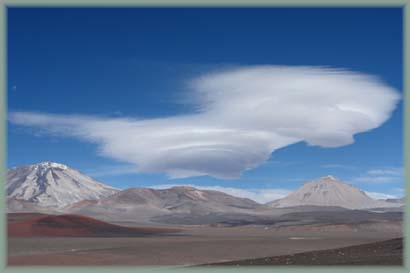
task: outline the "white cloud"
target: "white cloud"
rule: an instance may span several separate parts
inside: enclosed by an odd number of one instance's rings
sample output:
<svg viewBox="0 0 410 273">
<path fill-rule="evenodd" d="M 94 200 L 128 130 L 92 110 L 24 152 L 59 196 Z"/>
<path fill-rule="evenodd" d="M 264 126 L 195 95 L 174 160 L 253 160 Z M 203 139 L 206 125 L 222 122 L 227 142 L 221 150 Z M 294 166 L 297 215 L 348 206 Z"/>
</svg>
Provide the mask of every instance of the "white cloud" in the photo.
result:
<svg viewBox="0 0 410 273">
<path fill-rule="evenodd" d="M 396 195 L 388 194 L 384 193 L 374 192 L 366 192 L 368 191 L 364 192 L 371 197 L 375 199 L 393 199 L 400 198 Z"/>
<path fill-rule="evenodd" d="M 394 176 L 375 176 L 369 175 L 371 176 L 366 175 L 362 175 L 364 176 L 360 176 L 353 179 L 356 182 L 365 183 L 369 183 L 380 184 L 397 182 L 398 180 L 398 178 Z"/>
<path fill-rule="evenodd" d="M 379 169 L 369 170 L 367 173 L 370 175 L 383 175 L 398 176 L 402 176 L 404 172 L 403 168 L 390 168 L 386 169 Z"/>
<path fill-rule="evenodd" d="M 400 98 L 399 94 L 376 78 L 364 74 L 327 68 L 267 66 L 242 67 L 206 74 L 190 82 L 192 92 L 188 94 L 191 103 L 195 104 L 197 111 L 191 114 L 153 119 L 115 117 L 117 118 L 74 115 L 56 115 L 44 113 L 16 112 L 10 114 L 10 123 L 34 127 L 49 134 L 72 137 L 98 144 L 100 154 L 122 161 L 135 164 L 139 172 L 162 172 L 173 178 L 207 175 L 225 179 L 238 178 L 243 171 L 254 168 L 266 161 L 275 150 L 300 141 L 323 147 L 337 147 L 353 143 L 353 135 L 362 132 L 366 132 L 383 124 L 390 116 Z"/>
<path fill-rule="evenodd" d="M 403 195 L 404 193 L 404 189 L 400 187 L 396 187 L 392 189 L 392 191 L 398 193 L 396 194 Z"/>
<path fill-rule="evenodd" d="M 339 164 L 324 164 L 320 166 L 321 168 L 332 169 L 339 169 L 352 170 L 357 168 L 354 166 Z"/>
<path fill-rule="evenodd" d="M 223 192 L 233 196 L 251 199 L 257 202 L 262 204 L 278 199 L 282 198 L 288 195 L 292 191 L 285 189 L 247 189 L 230 187 L 214 186 L 202 186 L 190 184 L 163 184 L 159 185 L 151 186 L 151 188 L 158 189 L 165 189 L 170 188 L 176 186 L 187 186 L 196 188 L 202 190 L 213 190 Z"/>
<path fill-rule="evenodd" d="M 382 184 L 389 183 L 401 183 L 403 182 L 403 178 L 404 172 L 403 168 L 393 167 L 395 168 L 388 168 L 378 169 L 368 170 L 366 173 L 356 177 L 352 179 L 353 182 L 360 183 Z"/>
</svg>

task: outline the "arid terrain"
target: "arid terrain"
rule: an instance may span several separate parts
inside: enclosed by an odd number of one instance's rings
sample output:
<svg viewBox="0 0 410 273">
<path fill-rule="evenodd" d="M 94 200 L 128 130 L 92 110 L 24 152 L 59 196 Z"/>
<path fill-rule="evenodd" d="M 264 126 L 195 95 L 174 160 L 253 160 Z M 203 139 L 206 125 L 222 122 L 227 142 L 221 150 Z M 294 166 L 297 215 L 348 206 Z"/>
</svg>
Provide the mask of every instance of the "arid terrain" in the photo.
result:
<svg viewBox="0 0 410 273">
<path fill-rule="evenodd" d="M 91 237 L 128 237 L 153 236 L 157 236 L 162 234 L 175 233 L 181 231 L 178 229 L 156 228 L 148 227 L 129 227 L 112 224 L 97 220 L 89 217 L 78 215 L 51 215 L 22 213 L 24 214 L 9 214 L 8 233 L 9 237 Z"/>
<path fill-rule="evenodd" d="M 213 227 L 206 225 L 170 225 L 170 230 L 164 225 L 159 228 L 151 228 L 139 225 L 133 227 L 131 223 L 127 223 L 128 227 L 122 227 L 98 221 L 77 221 L 74 228 L 66 224 L 64 229 L 88 230 L 88 233 L 81 233 L 74 237 L 72 232 L 69 237 L 55 235 L 51 236 L 56 222 L 48 222 L 47 226 L 37 227 L 37 233 L 32 232 L 23 234 L 17 232 L 15 228 L 26 225 L 36 226 L 40 219 L 67 219 L 67 217 L 46 216 L 37 214 L 9 215 L 8 265 L 171 265 L 186 266 L 254 259 L 265 257 L 283 256 L 297 253 L 345 247 L 381 241 L 401 237 L 401 223 L 394 221 L 383 223 L 341 224 L 325 225 L 319 224 L 284 227 L 273 227 L 261 225 L 227 226 Z M 125 236 L 104 233 L 104 237 L 98 236 L 98 231 L 107 226 L 116 228 L 116 231 L 133 232 Z M 48 234 L 38 233 L 47 229 Z"/>
</svg>

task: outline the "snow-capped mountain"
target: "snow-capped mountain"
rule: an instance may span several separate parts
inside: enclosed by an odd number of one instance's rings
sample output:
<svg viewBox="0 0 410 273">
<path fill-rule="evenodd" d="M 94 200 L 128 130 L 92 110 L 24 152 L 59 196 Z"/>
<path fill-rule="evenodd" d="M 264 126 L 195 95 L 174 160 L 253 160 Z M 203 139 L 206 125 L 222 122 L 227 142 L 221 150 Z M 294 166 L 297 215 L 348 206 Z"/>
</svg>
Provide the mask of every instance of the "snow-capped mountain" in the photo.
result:
<svg viewBox="0 0 410 273">
<path fill-rule="evenodd" d="M 96 200 L 116 193 L 119 190 L 99 182 L 65 165 L 52 162 L 42 162 L 42 163 L 14 168 L 7 171 L 7 197 L 16 200 L 23 200 L 31 202 L 37 206 L 53 208 L 61 208 L 82 200 Z"/>
<path fill-rule="evenodd" d="M 374 208 L 393 207 L 398 205 L 396 204 L 380 200 L 376 200 L 370 197 L 364 192 L 352 185 L 342 182 L 334 177 L 332 176 L 327 176 L 307 182 L 284 198 L 267 203 L 267 206 L 279 208 L 302 206 L 334 206 L 352 209 L 365 209 Z"/>
</svg>

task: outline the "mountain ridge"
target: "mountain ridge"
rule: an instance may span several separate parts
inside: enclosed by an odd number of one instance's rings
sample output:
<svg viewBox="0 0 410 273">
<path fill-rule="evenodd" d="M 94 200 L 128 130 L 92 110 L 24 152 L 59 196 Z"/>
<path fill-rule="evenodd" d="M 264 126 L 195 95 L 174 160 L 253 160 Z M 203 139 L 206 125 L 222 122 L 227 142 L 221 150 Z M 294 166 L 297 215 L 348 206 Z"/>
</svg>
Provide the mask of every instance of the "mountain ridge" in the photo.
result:
<svg viewBox="0 0 410 273">
<path fill-rule="evenodd" d="M 110 196 L 102 198 L 96 202 L 83 206 L 79 203 L 79 209 L 76 209 L 77 205 L 73 204 L 74 209 L 70 210 L 70 213 L 89 215 L 99 215 L 103 218 L 108 218 L 137 219 L 142 222 L 151 221 L 154 217 L 171 216 L 191 215 L 192 217 L 205 216 L 215 213 L 224 214 L 234 213 L 239 214 L 253 214 L 257 208 L 263 206 L 252 200 L 244 198 L 237 197 L 216 191 L 201 190 L 191 187 L 173 187 L 168 189 L 134 188 L 125 189 Z"/>
<path fill-rule="evenodd" d="M 400 206 L 400 203 L 390 202 L 373 199 L 363 191 L 353 185 L 345 183 L 330 175 L 306 182 L 286 197 L 262 204 L 247 198 L 237 197 L 217 190 L 202 190 L 189 186 L 176 186 L 166 189 L 140 188 L 131 188 L 120 190 L 104 184 L 91 178 L 80 172 L 60 163 L 47 161 L 41 163 L 12 168 L 7 173 L 7 190 L 9 209 L 18 211 L 23 210 L 38 211 L 43 207 L 72 212 L 85 212 L 89 209 L 100 212 L 111 208 L 115 211 L 130 210 L 148 211 L 153 214 L 184 213 L 197 213 L 202 214 L 219 212 L 242 213 L 254 210 L 256 214 L 260 208 L 280 208 L 305 206 L 332 207 L 339 207 L 351 209 L 364 209 Z"/>
</svg>

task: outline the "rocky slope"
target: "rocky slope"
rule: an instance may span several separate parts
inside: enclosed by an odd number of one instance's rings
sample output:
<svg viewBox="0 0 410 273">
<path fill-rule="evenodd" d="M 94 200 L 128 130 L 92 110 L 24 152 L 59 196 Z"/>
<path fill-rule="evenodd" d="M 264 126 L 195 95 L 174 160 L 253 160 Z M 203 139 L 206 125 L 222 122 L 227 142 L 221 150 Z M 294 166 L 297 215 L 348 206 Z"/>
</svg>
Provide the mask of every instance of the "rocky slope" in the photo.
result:
<svg viewBox="0 0 410 273">
<path fill-rule="evenodd" d="M 10 205 L 17 206 L 28 206 L 30 202 L 34 208 L 36 206 L 51 208 L 62 208 L 68 205 L 85 199 L 92 200 L 96 200 L 116 193 L 118 190 L 95 180 L 65 165 L 52 162 L 42 162 L 42 163 L 14 168 L 7 171 L 7 185 L 6 187 Z"/>
<path fill-rule="evenodd" d="M 397 206 L 397 204 L 389 202 L 374 199 L 370 197 L 364 192 L 354 186 L 341 181 L 332 176 L 327 176 L 307 182 L 284 198 L 267 203 L 266 206 L 277 208 L 304 206 L 334 206 L 352 209 L 364 209 L 375 208 L 392 207 Z"/>
<path fill-rule="evenodd" d="M 70 212 L 88 215 L 97 215 L 103 219 L 126 219 L 144 222 L 158 216 L 169 215 L 190 215 L 189 217 L 201 215 L 208 215 L 214 213 L 224 214 L 229 213 L 245 213 L 252 214 L 256 208 L 261 207 L 261 205 L 249 199 L 236 197 L 217 191 L 205 190 L 201 190 L 191 187 L 180 186 L 167 189 L 133 188 L 127 189 L 110 196 L 101 199 L 96 202 L 88 202 L 85 206 L 83 201 L 70 206 Z"/>
</svg>

